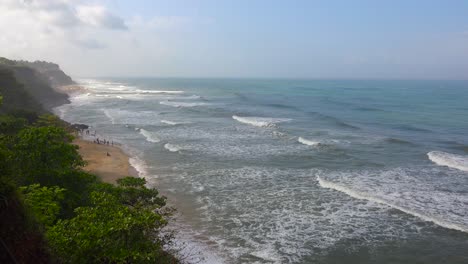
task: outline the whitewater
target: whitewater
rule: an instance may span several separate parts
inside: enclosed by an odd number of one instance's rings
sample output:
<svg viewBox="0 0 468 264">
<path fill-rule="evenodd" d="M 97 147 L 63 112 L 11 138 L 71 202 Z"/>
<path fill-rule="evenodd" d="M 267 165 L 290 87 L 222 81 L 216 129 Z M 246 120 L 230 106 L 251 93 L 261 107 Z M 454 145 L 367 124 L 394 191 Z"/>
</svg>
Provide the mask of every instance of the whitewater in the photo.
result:
<svg viewBox="0 0 468 264">
<path fill-rule="evenodd" d="M 451 263 L 466 263 L 468 243 L 468 125 L 467 121 L 468 81 L 305 80 L 223 79 L 194 79 L 108 78 L 78 80 L 86 89 L 86 93 L 73 95 L 70 104 L 56 108 L 55 112 L 68 122 L 88 124 L 100 137 L 112 139 L 131 156 L 130 163 L 149 184 L 159 190 L 177 210 L 176 219 L 168 228 L 175 231 L 176 242 L 191 263 L 390 263 L 394 260 L 404 263 L 445 263 L 449 258 Z"/>
</svg>

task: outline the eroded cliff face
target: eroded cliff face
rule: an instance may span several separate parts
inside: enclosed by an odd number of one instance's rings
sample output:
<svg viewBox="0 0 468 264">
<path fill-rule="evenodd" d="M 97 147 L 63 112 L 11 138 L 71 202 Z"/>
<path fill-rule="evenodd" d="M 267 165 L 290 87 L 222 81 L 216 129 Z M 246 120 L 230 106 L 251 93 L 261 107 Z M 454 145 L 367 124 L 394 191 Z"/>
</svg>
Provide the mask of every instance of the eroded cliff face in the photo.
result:
<svg viewBox="0 0 468 264">
<path fill-rule="evenodd" d="M 58 86 L 74 84 L 73 80 L 61 70 L 57 64 L 45 62 L 35 62 L 17 61 L 0 58 L 0 68 L 7 76 L 9 71 L 12 73 L 16 81 L 21 87 L 12 84 L 2 87 L 3 93 L 12 95 L 13 93 L 18 98 L 24 98 L 25 101 L 29 101 L 28 96 L 33 98 L 45 110 L 50 111 L 55 107 L 64 104 L 69 103 L 68 95 L 57 91 L 53 88 Z M 28 107 L 33 108 L 34 111 L 39 112 L 36 107 L 32 107 L 33 104 L 25 104 L 24 106 L 19 103 L 15 107 L 19 109 L 23 109 L 28 110 Z M 24 91 L 27 95 L 23 95 Z"/>
<path fill-rule="evenodd" d="M 48 82 L 54 87 L 66 85 L 70 85 L 75 84 L 71 77 L 64 73 L 60 68 L 58 64 L 42 61 L 26 62 L 28 61 L 20 61 L 19 63 L 23 65 L 34 69 L 46 77 Z"/>
</svg>

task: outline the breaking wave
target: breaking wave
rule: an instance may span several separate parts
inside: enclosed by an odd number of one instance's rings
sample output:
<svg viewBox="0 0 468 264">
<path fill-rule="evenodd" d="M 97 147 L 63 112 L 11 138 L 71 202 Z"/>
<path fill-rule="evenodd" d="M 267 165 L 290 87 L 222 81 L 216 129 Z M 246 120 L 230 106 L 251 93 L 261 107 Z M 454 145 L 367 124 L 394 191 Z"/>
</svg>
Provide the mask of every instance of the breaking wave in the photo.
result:
<svg viewBox="0 0 468 264">
<path fill-rule="evenodd" d="M 145 137 L 148 142 L 156 143 L 160 142 L 160 139 L 152 132 L 148 131 L 144 129 L 139 129 L 140 134 L 141 134 Z"/>
<path fill-rule="evenodd" d="M 468 172 L 468 156 L 465 156 L 448 153 L 440 151 L 432 151 L 428 153 L 427 154 L 429 159 L 436 164 L 441 166 L 445 166 Z"/>
<path fill-rule="evenodd" d="M 101 109 L 107 118 L 110 120 L 112 124 L 116 124 L 116 121 L 114 117 L 110 114 L 109 110 L 105 109 Z"/>
<path fill-rule="evenodd" d="M 182 122 L 177 122 L 166 120 L 162 120 L 159 122 L 170 125 L 174 125 L 183 124 Z"/>
<path fill-rule="evenodd" d="M 136 93 L 143 94 L 181 94 L 185 92 L 183 91 L 179 91 L 161 90 L 142 90 L 138 89 L 133 91 Z"/>
<path fill-rule="evenodd" d="M 136 156 L 135 157 L 131 157 L 129 160 L 130 165 L 138 172 L 138 176 L 144 178 L 148 176 L 148 168 L 147 164 L 143 160 Z"/>
<path fill-rule="evenodd" d="M 298 140 L 298 142 L 303 144 L 305 145 L 312 146 L 316 146 L 320 145 L 320 142 L 316 141 L 313 141 L 305 139 L 301 137 L 299 137 Z"/>
<path fill-rule="evenodd" d="M 346 194 L 352 197 L 357 199 L 366 200 L 385 205 L 403 212 L 410 215 L 417 217 L 425 221 L 431 222 L 442 227 L 456 230 L 468 233 L 468 227 L 444 221 L 438 217 L 425 215 L 421 212 L 402 207 L 394 204 L 381 198 L 373 196 L 367 193 L 354 190 L 349 188 L 324 179 L 317 175 L 317 180 L 320 186 L 324 188 L 332 189 Z"/>
<path fill-rule="evenodd" d="M 277 123 L 290 121 L 292 119 L 280 118 L 273 118 L 253 117 L 242 117 L 234 115 L 233 114 L 232 118 L 237 121 L 246 124 L 252 125 L 258 127 L 275 127 Z"/>
<path fill-rule="evenodd" d="M 176 152 L 181 150 L 183 149 L 179 146 L 173 144 L 167 143 L 164 145 L 165 146 L 163 147 L 171 152 Z"/>
<path fill-rule="evenodd" d="M 175 107 L 190 107 L 203 106 L 208 105 L 208 103 L 200 102 L 185 102 L 167 101 L 161 101 L 160 104 Z"/>
</svg>

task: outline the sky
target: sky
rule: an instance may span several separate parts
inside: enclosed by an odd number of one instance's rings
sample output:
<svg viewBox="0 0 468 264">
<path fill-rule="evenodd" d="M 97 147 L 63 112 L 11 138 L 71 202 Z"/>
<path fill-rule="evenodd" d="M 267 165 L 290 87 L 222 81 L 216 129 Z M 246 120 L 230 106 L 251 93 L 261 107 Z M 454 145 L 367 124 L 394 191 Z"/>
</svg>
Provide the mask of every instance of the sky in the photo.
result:
<svg viewBox="0 0 468 264">
<path fill-rule="evenodd" d="M 43 60 L 56 62 L 68 73 L 74 77 L 190 77 L 345 79 L 468 79 L 468 1 L 452 0 L 402 0 L 386 1 L 364 0 L 323 0 L 166 0 L 0 0 L 0 55 L 12 59 Z"/>
</svg>

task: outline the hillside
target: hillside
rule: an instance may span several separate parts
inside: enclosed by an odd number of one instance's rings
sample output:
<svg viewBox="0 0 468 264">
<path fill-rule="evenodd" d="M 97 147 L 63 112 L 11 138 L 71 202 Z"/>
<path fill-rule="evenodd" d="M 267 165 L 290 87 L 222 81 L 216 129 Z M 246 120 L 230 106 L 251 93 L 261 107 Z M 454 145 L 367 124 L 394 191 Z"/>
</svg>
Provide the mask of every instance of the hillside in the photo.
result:
<svg viewBox="0 0 468 264">
<path fill-rule="evenodd" d="M 53 87 L 76 84 L 71 77 L 65 74 L 60 68 L 58 64 L 48 62 L 44 61 L 36 61 L 32 62 L 24 61 L 17 61 L 17 63 L 21 65 L 26 66 L 35 70 L 40 73 L 47 78 L 47 80 Z"/>
<path fill-rule="evenodd" d="M 8 110 L 17 109 L 24 109 L 38 112 L 51 111 L 52 108 L 69 102 L 68 95 L 56 91 L 53 87 L 70 84 L 74 83 L 69 76 L 62 72 L 56 64 L 41 62 L 35 62 L 15 61 L 4 58 L 0 58 L 0 70 L 2 73 L 2 77 L 0 81 L 0 92 L 6 96 L 23 96 L 27 97 L 26 93 L 37 101 L 40 105 L 39 107 L 28 99 L 24 100 L 31 103 L 21 104 L 17 104 L 18 100 L 6 100 L 9 105 L 1 107 Z M 19 92 L 14 95 L 12 95 L 15 88 Z M 9 76 L 13 73 L 13 77 Z"/>
<path fill-rule="evenodd" d="M 23 84 L 19 83 L 16 79 L 14 72 L 6 67 L 0 66 L 0 93 L 3 98 L 3 103 L 0 107 L 0 113 L 8 113 L 29 112 L 33 112 L 42 113 L 46 111 L 25 89 Z"/>
</svg>

